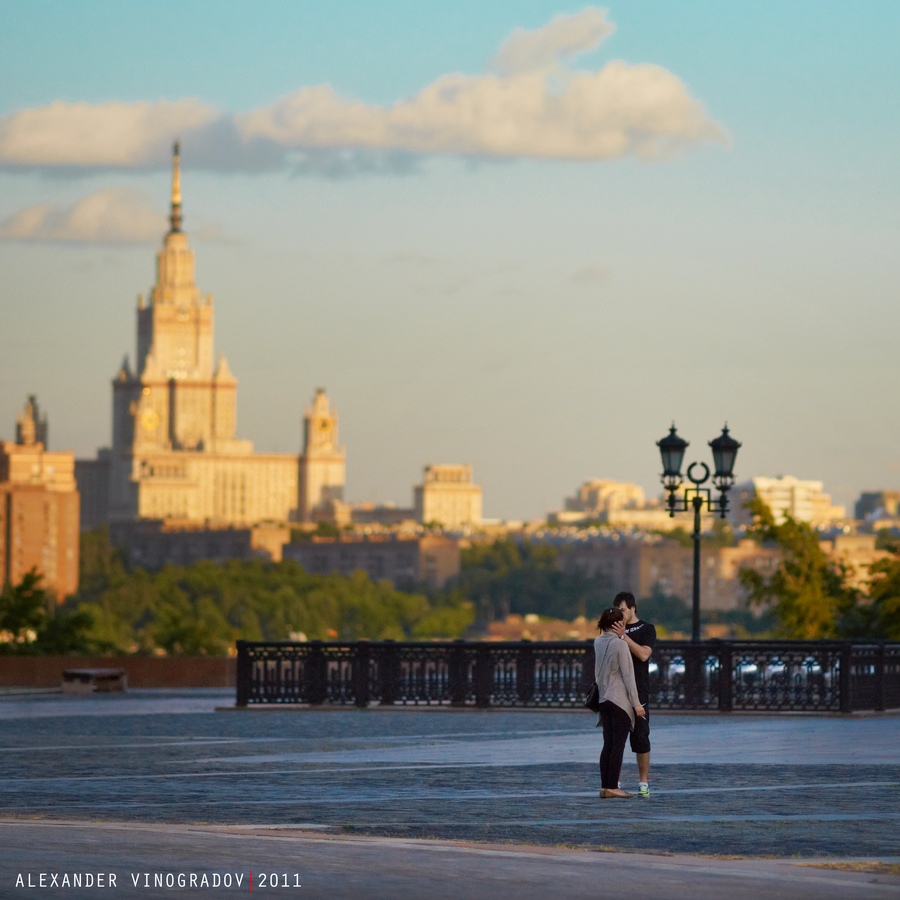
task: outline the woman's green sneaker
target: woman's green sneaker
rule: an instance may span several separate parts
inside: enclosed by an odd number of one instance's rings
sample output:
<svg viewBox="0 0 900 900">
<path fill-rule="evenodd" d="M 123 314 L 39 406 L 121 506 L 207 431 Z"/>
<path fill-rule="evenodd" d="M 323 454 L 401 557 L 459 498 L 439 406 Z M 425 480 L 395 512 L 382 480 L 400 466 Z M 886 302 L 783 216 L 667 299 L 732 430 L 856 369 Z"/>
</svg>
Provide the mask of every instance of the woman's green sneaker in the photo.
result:
<svg viewBox="0 0 900 900">
<path fill-rule="evenodd" d="M 645 784 L 640 784 L 637 796 L 640 797 L 650 797 L 650 792 L 649 785 Z"/>
</svg>

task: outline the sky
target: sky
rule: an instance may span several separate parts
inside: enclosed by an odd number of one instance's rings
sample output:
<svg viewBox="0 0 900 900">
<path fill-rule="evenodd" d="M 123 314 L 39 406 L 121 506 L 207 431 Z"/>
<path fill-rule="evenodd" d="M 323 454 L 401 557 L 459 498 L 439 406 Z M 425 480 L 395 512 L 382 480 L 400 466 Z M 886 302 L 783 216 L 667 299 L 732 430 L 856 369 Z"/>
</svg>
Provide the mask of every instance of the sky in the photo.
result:
<svg viewBox="0 0 900 900">
<path fill-rule="evenodd" d="M 49 415 L 50 446 L 88 457 L 110 442 L 112 379 L 126 354 L 135 359 L 137 295 L 149 292 L 167 222 L 172 141 L 181 141 L 184 228 L 195 251 L 198 287 L 215 298 L 217 347 L 239 380 L 237 433 L 263 451 L 300 452 L 303 411 L 323 386 L 337 409 L 347 457 L 347 499 L 409 505 L 425 464 L 469 463 L 483 488 L 485 516 L 508 519 L 542 517 L 591 477 L 635 482 L 656 497 L 661 467 L 656 444 L 673 421 L 690 444 L 685 461 L 712 461 L 707 444 L 726 423 L 742 445 L 735 469 L 738 480 L 784 474 L 823 482 L 836 501 L 851 506 L 862 490 L 900 489 L 900 418 L 897 413 L 900 277 L 897 264 L 900 137 L 900 3 L 883 2 L 619 2 L 606 7 L 528 0 L 430 2 L 159 0 L 139 4 L 90 0 L 0 0 L 0 439 L 14 439 L 16 416 L 32 393 Z"/>
</svg>

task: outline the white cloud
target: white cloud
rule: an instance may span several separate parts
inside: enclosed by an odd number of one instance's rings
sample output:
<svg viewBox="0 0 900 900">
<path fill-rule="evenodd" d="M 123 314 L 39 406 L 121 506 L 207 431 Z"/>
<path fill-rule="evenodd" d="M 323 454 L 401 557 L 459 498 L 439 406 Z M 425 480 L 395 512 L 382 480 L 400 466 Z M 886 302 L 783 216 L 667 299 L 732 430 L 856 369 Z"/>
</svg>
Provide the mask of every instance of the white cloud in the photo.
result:
<svg viewBox="0 0 900 900">
<path fill-rule="evenodd" d="M 533 30 L 517 28 L 502 45 L 490 65 L 494 71 L 506 75 L 545 70 L 592 50 L 615 31 L 615 26 L 606 19 L 608 10 L 588 7 L 576 14 L 559 14 L 543 27 Z"/>
<path fill-rule="evenodd" d="M 113 102 L 99 104 L 55 102 L 45 107 L 21 110 L 0 119 L 0 162 L 8 166 L 35 167 L 136 167 L 157 166 L 166 162 L 174 136 L 210 126 L 218 115 L 212 107 L 191 99 L 171 101 L 127 103 Z"/>
<path fill-rule="evenodd" d="M 560 87 L 541 74 L 465 76 L 459 73 L 443 76 L 418 94 L 391 107 L 372 106 L 343 98 L 327 86 L 304 88 L 267 107 L 236 117 L 236 128 L 245 138 L 268 141 L 286 148 L 362 148 L 418 153 L 485 157 L 601 160 L 633 155 L 643 159 L 658 159 L 700 141 L 726 141 L 724 130 L 707 117 L 701 105 L 689 95 L 680 79 L 658 66 L 614 61 L 595 72 L 570 72 Z"/>
<path fill-rule="evenodd" d="M 114 188 L 89 195 L 70 208 L 60 209 L 49 204 L 33 206 L 20 211 L 0 224 L 0 240 L 117 243 L 157 241 L 167 228 L 166 216 L 149 206 L 143 195 L 138 191 L 127 188 Z"/>
<path fill-rule="evenodd" d="M 335 178 L 365 172 L 404 173 L 414 168 L 417 158 L 435 155 L 488 159 L 606 160 L 629 156 L 654 161 L 706 141 L 727 144 L 727 136 L 674 74 L 658 66 L 612 61 L 595 71 L 564 68 L 564 62 L 599 45 L 614 29 L 603 10 L 590 7 L 577 14 L 557 16 L 540 30 L 515 30 L 492 60 L 493 71 L 475 75 L 455 73 L 442 76 L 416 94 L 387 107 L 340 96 L 328 85 L 304 87 L 264 107 L 229 116 L 195 100 L 149 103 L 66 104 L 61 102 L 0 117 L 0 166 L 69 169 L 92 167 L 152 167 L 166 165 L 172 139 L 181 137 L 189 166 L 227 171 L 289 168 L 296 172 Z"/>
</svg>

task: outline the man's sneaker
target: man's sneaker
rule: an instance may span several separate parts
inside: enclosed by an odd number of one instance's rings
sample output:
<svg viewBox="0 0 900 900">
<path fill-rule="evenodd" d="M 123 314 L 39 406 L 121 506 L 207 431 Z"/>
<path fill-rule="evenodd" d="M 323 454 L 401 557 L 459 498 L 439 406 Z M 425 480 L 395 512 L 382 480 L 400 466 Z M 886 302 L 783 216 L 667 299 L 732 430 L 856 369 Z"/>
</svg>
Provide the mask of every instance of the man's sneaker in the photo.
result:
<svg viewBox="0 0 900 900">
<path fill-rule="evenodd" d="M 650 797 L 650 792 L 649 785 L 645 784 L 641 784 L 638 791 L 637 796 L 640 797 Z"/>
</svg>

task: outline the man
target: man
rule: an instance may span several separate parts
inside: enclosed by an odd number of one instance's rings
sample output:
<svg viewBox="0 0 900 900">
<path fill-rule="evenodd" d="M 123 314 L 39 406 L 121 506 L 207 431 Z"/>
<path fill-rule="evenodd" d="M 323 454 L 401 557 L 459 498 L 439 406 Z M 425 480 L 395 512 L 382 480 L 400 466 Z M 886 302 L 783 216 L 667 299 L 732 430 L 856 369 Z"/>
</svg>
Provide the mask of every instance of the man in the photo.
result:
<svg viewBox="0 0 900 900">
<path fill-rule="evenodd" d="M 635 719 L 634 729 L 630 735 L 630 748 L 636 755 L 639 778 L 638 797 L 649 797 L 650 742 L 649 737 L 649 661 L 656 639 L 656 630 L 653 625 L 638 619 L 635 596 L 629 592 L 619 592 L 614 599 L 613 605 L 621 609 L 624 615 L 624 620 L 612 627 L 626 642 L 632 654 L 634 665 L 634 675 L 640 701 L 645 711 L 645 715 Z"/>
</svg>

